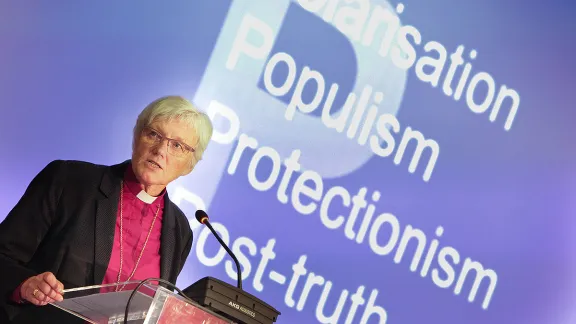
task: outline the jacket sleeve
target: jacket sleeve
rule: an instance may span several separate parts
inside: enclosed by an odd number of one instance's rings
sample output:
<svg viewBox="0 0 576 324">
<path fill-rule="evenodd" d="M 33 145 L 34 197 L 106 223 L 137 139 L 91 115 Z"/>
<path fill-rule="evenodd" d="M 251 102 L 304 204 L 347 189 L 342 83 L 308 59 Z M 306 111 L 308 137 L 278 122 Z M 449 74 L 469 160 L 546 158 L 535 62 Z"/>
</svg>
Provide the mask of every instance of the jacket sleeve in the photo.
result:
<svg viewBox="0 0 576 324">
<path fill-rule="evenodd" d="M 24 194 L 6 217 L 0 224 L 0 296 L 2 304 L 8 304 L 14 291 L 22 282 L 37 273 L 27 267 L 28 263 L 32 258 L 55 219 L 56 211 L 63 188 L 64 177 L 62 172 L 64 161 L 57 160 L 50 163 L 38 174 L 34 178 L 28 186 Z M 6 307 L 7 314 L 11 317 L 10 307 Z"/>
</svg>

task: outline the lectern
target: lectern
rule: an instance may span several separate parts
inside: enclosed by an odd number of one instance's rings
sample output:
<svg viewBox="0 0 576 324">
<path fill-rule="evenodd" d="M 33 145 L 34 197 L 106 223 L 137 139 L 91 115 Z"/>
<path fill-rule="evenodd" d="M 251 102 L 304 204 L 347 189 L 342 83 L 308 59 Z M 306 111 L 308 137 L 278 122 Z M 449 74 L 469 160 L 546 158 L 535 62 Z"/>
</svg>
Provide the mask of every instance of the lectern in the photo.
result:
<svg viewBox="0 0 576 324">
<path fill-rule="evenodd" d="M 128 323 L 133 324 L 139 323 L 146 324 L 171 324 L 175 323 L 206 324 L 233 324 L 234 322 L 219 315 L 189 299 L 183 297 L 155 283 L 143 284 L 134 292 L 141 282 L 135 281 L 123 283 L 93 286 L 70 289 L 64 291 L 65 299 L 61 302 L 57 302 L 50 304 L 84 320 L 88 323 L 101 324 L 123 323 L 127 304 L 130 297 L 134 293 L 128 308 Z"/>
</svg>

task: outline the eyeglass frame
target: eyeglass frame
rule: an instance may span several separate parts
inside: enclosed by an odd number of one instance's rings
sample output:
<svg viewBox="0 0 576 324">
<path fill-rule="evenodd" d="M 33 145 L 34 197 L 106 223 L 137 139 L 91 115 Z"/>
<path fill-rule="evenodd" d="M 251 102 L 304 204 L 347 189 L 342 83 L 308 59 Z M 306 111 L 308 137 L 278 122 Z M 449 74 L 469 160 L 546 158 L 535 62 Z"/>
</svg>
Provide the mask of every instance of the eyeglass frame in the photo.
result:
<svg viewBox="0 0 576 324">
<path fill-rule="evenodd" d="M 141 131 L 141 135 L 146 142 L 146 140 L 147 134 L 143 133 L 147 130 L 154 131 L 159 138 L 153 145 L 156 145 L 160 143 L 163 143 L 164 140 L 167 140 L 167 152 L 172 155 L 174 156 L 181 157 L 178 155 L 173 154 L 170 148 L 170 144 L 171 142 L 175 142 L 182 145 L 186 151 L 182 156 L 186 156 L 189 153 L 194 153 L 195 149 L 182 141 L 182 140 L 177 139 L 169 138 L 161 133 L 161 132 L 149 126 L 144 126 Z"/>
</svg>

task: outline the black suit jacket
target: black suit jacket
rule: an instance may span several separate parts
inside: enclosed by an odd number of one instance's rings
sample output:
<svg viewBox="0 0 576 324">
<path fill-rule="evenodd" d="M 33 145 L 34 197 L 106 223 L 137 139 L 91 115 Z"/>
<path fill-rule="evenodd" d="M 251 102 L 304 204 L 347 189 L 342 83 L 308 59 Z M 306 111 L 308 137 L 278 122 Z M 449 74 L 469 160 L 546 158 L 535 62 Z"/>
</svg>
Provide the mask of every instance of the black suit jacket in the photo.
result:
<svg viewBox="0 0 576 324">
<path fill-rule="evenodd" d="M 46 323 L 69 321 L 56 317 L 65 313 L 50 305 L 39 307 L 31 305 L 17 305 L 9 301 L 10 295 L 23 281 L 31 276 L 48 271 L 53 272 L 66 288 L 78 287 L 102 283 L 110 258 L 113 244 L 121 181 L 129 161 L 113 166 L 97 165 L 85 162 L 56 160 L 50 163 L 35 177 L 20 200 L 0 225 L 0 291 L 5 314 L 0 314 L 0 321 L 11 321 L 15 323 L 41 322 Z M 161 278 L 174 283 L 183 267 L 191 248 L 192 234 L 187 218 L 166 194 L 161 233 Z"/>
</svg>

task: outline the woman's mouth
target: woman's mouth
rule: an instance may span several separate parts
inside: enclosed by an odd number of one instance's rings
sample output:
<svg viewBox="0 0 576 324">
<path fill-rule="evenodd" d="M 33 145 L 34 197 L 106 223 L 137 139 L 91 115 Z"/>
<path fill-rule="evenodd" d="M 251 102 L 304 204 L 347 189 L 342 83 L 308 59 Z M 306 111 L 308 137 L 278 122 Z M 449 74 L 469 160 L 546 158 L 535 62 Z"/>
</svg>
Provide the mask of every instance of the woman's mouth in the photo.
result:
<svg viewBox="0 0 576 324">
<path fill-rule="evenodd" d="M 154 168 L 161 169 L 163 168 L 157 163 L 151 160 L 147 160 L 147 164 L 152 167 Z"/>
</svg>

